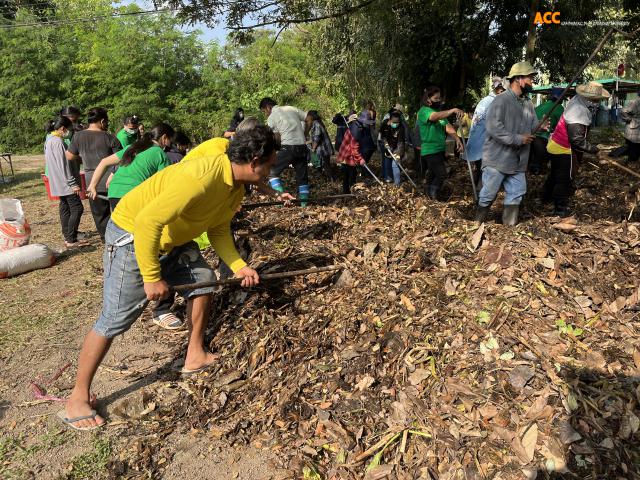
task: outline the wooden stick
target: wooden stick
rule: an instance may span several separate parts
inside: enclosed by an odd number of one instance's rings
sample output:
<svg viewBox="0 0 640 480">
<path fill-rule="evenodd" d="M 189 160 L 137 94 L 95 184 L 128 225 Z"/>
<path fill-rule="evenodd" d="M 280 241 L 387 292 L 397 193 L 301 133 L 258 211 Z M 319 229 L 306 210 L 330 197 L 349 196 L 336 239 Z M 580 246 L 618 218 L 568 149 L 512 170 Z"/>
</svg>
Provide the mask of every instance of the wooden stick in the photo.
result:
<svg viewBox="0 0 640 480">
<path fill-rule="evenodd" d="M 543 117 L 531 133 L 531 135 L 535 135 L 547 120 L 555 109 L 562 101 L 564 97 L 573 84 L 578 78 L 593 59 L 602 48 L 610 36 L 614 33 L 615 29 L 611 27 L 607 32 L 595 49 L 567 85 L 550 110 Z"/>
<path fill-rule="evenodd" d="M 356 196 L 353 194 L 339 194 L 341 195 L 336 195 L 305 199 L 307 200 L 296 199 L 288 201 L 289 202 L 298 204 L 303 202 L 308 203 L 320 203 L 326 201 L 351 198 Z M 243 209 L 251 209 L 268 206 L 282 205 L 286 203 L 286 201 L 267 201 L 269 202 L 264 202 L 244 204 L 242 206 Z"/>
<path fill-rule="evenodd" d="M 640 178 L 640 174 L 635 171 L 624 166 L 613 160 L 611 160 L 607 158 L 600 158 L 600 162 L 605 164 L 609 164 L 614 166 L 637 178 Z"/>
<path fill-rule="evenodd" d="M 329 265 L 331 266 L 317 267 L 309 269 L 260 275 L 260 282 L 264 281 L 288 278 L 312 274 L 339 270 L 343 268 L 341 265 Z M 208 282 L 171 286 L 172 290 L 179 292 L 201 288 L 210 287 L 230 285 L 238 285 L 242 282 L 243 278 L 230 278 L 230 279 Z"/>
</svg>

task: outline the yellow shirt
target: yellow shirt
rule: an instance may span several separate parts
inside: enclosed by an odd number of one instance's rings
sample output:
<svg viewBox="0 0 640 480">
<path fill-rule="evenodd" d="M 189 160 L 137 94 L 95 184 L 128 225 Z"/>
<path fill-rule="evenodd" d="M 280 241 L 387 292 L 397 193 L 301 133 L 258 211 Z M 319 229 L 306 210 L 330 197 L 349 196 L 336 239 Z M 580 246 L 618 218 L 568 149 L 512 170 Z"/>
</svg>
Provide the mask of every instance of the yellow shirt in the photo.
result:
<svg viewBox="0 0 640 480">
<path fill-rule="evenodd" d="M 201 158 L 207 156 L 216 155 L 222 148 L 225 152 L 228 148 L 229 140 L 221 137 L 216 137 L 201 143 L 197 146 L 189 151 L 188 154 L 180 161 L 183 162 L 188 161 L 197 158 Z"/>
<path fill-rule="evenodd" d="M 144 282 L 153 282 L 161 280 L 159 255 L 170 252 L 172 248 L 186 243 L 206 231 L 213 247 L 222 260 L 235 272 L 246 266 L 234 245 L 230 229 L 230 223 L 244 196 L 244 185 L 234 185 L 231 163 L 226 153 L 228 141 L 224 139 L 215 139 L 209 146 L 208 154 L 190 158 L 192 151 L 179 163 L 166 168 L 151 177 L 125 195 L 118 204 L 111 217 L 118 226 L 133 234 L 136 257 Z"/>
<path fill-rule="evenodd" d="M 560 155 L 567 154 L 571 154 L 572 152 L 570 148 L 566 148 L 558 144 L 554 141 L 550 139 L 547 145 L 547 151 L 551 154 Z"/>
</svg>

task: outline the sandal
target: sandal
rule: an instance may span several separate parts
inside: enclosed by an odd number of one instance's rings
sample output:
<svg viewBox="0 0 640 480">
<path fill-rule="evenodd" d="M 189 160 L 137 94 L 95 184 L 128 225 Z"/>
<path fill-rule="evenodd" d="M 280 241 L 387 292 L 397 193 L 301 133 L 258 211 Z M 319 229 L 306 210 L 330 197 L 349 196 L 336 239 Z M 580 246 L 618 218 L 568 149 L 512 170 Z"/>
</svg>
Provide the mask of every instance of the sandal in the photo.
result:
<svg viewBox="0 0 640 480">
<path fill-rule="evenodd" d="M 168 330 L 176 330 L 181 329 L 185 326 L 183 320 L 182 320 L 172 313 L 167 313 L 156 316 L 152 318 L 153 323 L 162 328 Z"/>
<path fill-rule="evenodd" d="M 85 431 L 92 430 L 103 427 L 106 424 L 104 423 L 86 427 L 80 427 L 73 424 L 77 422 L 86 419 L 95 419 L 97 415 L 96 410 L 92 410 L 90 415 L 81 416 L 73 418 L 66 418 L 66 410 L 60 410 L 57 414 L 64 424 L 73 429 L 81 431 Z"/>
<path fill-rule="evenodd" d="M 187 369 L 183 367 L 180 371 L 181 374 L 187 376 L 198 373 L 206 371 L 210 371 L 215 372 L 221 368 L 218 361 L 220 359 L 217 359 L 210 363 L 196 369 Z"/>
<path fill-rule="evenodd" d="M 84 247 L 91 245 L 88 241 L 84 240 L 78 240 L 75 242 L 69 242 L 65 241 L 65 245 L 66 249 L 72 249 Z"/>
</svg>

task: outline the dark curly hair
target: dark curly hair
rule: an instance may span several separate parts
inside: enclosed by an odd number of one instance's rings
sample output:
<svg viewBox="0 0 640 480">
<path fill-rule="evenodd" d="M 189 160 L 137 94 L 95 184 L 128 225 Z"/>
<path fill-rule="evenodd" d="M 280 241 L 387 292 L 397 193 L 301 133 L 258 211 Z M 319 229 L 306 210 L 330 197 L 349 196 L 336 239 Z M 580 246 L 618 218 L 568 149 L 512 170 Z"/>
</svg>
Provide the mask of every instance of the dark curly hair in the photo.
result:
<svg viewBox="0 0 640 480">
<path fill-rule="evenodd" d="M 239 130 L 230 142 L 228 149 L 228 155 L 231 162 L 238 164 L 246 164 L 251 162 L 256 155 L 259 159 L 258 164 L 266 163 L 274 152 L 279 148 L 275 135 L 271 128 L 265 125 L 258 125 L 252 128 Z"/>
</svg>

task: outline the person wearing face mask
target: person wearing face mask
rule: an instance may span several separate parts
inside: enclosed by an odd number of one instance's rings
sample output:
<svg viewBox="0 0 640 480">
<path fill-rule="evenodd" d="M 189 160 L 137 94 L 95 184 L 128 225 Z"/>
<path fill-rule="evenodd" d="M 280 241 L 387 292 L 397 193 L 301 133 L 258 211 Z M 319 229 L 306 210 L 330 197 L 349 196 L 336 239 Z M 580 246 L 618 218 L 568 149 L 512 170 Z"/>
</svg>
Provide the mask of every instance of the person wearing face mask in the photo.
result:
<svg viewBox="0 0 640 480">
<path fill-rule="evenodd" d="M 421 140 L 421 160 L 427 171 L 427 182 L 426 193 L 432 199 L 437 199 L 438 194 L 446 178 L 446 135 L 453 137 L 456 143 L 456 148 L 459 152 L 463 152 L 463 145 L 454 128 L 446 119 L 452 115 L 463 116 L 463 110 L 456 108 L 442 110 L 442 100 L 440 87 L 430 86 L 424 90 L 422 98 L 422 106 L 418 112 L 417 122 Z"/>
<path fill-rule="evenodd" d="M 528 96 L 533 87 L 533 79 L 537 72 L 529 62 L 523 61 L 513 65 L 508 75 L 509 87 L 503 94 L 496 96 L 488 110 L 486 120 L 486 137 L 482 154 L 482 188 L 479 194 L 478 208 L 476 214 L 476 220 L 480 223 L 484 222 L 501 187 L 504 187 L 505 195 L 502 219 L 504 225 L 516 225 L 518 221 L 519 206 L 526 192 L 526 173 L 529 157 L 530 145 L 534 139 L 532 132 L 538 122 L 533 104 Z"/>
<path fill-rule="evenodd" d="M 79 196 L 81 185 L 79 166 L 78 161 L 67 161 L 65 154 L 66 150 L 65 140 L 70 137 L 74 125 L 67 117 L 61 116 L 49 122 L 46 129 L 48 134 L 44 147 L 45 158 L 51 194 L 59 197 L 59 211 L 61 226 L 66 248 L 71 249 L 87 245 L 87 241 L 78 241 L 78 231 L 80 220 L 84 210 L 82 202 Z"/>
<path fill-rule="evenodd" d="M 245 119 L 244 110 L 240 107 L 235 111 L 231 121 L 228 129 L 223 133 L 223 137 L 231 139 L 235 134 L 238 125 Z"/>
<path fill-rule="evenodd" d="M 123 121 L 123 128 L 115 135 L 121 144 L 123 149 L 131 145 L 139 139 L 141 135 L 140 128 L 139 130 L 140 123 L 140 119 L 136 114 L 131 116 L 127 116 Z"/>
<path fill-rule="evenodd" d="M 117 138 L 108 131 L 109 120 L 107 112 L 104 108 L 94 107 L 89 110 L 88 115 L 89 128 L 75 133 L 66 154 L 68 161 L 82 161 L 87 182 L 91 183 L 93 173 L 102 159 L 122 150 L 122 146 Z M 91 210 L 95 225 L 103 243 L 107 225 L 110 217 L 110 206 L 109 201 L 97 198 L 89 200 Z M 96 193 L 106 196 L 107 192 L 106 180 L 104 176 L 96 186 Z"/>
<path fill-rule="evenodd" d="M 87 190 L 90 199 L 95 199 L 97 195 L 97 187 L 106 171 L 112 166 L 119 165 L 113 176 L 108 187 L 108 195 L 111 211 L 115 209 L 121 198 L 138 185 L 154 174 L 172 164 L 164 150 L 171 145 L 172 138 L 176 131 L 166 123 L 159 123 L 137 141 L 112 155 L 103 159 L 95 170 Z"/>
<path fill-rule="evenodd" d="M 600 102 L 609 98 L 609 93 L 599 82 L 590 82 L 576 87 L 576 95 L 569 101 L 550 138 L 547 146 L 551 167 L 543 188 L 542 202 L 554 201 L 554 209 L 553 214 L 562 217 L 567 217 L 569 213 L 568 202 L 572 192 L 572 184 L 578 165 L 581 163 L 583 152 L 594 154 L 598 152 L 598 148 L 588 142 L 587 137 L 591 123 Z"/>
<path fill-rule="evenodd" d="M 398 187 L 401 183 L 401 171 L 396 161 L 401 161 L 405 151 L 405 128 L 401 120 L 401 114 L 395 111 L 390 114 L 388 119 L 384 120 L 381 126 L 379 134 L 382 145 L 382 168 L 383 178 L 386 183 L 393 183 Z M 395 162 L 386 148 L 388 148 L 396 158 Z"/>
<path fill-rule="evenodd" d="M 71 134 L 68 140 L 69 141 L 65 141 L 67 148 L 70 144 L 70 140 L 75 132 L 83 130 L 86 127 L 81 123 L 79 121 L 82 114 L 80 110 L 76 106 L 70 105 L 61 109 L 58 116 L 64 116 L 73 122 L 72 123 Z"/>
</svg>

